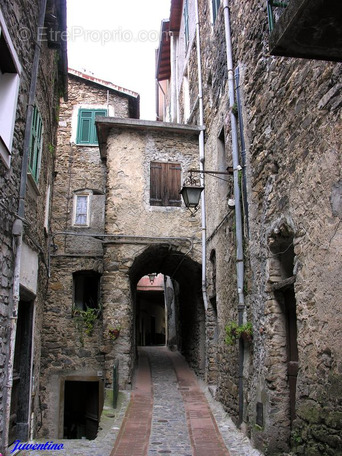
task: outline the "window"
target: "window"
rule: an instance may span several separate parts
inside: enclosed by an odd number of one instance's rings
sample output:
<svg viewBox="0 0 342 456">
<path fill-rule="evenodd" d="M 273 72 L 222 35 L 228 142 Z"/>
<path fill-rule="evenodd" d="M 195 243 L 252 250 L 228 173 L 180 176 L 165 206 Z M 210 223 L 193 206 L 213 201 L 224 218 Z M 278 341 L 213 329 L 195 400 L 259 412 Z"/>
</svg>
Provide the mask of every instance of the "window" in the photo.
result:
<svg viewBox="0 0 342 456">
<path fill-rule="evenodd" d="M 78 194 L 80 195 L 75 195 L 74 206 L 74 225 L 83 226 L 88 226 L 89 224 L 89 194 Z"/>
<path fill-rule="evenodd" d="M 220 4 L 220 1 L 222 0 L 212 0 L 212 7 L 213 21 L 213 25 L 215 22 L 217 17 Z"/>
<path fill-rule="evenodd" d="M 188 47 L 189 43 L 189 17 L 188 4 L 188 0 L 185 0 L 184 5 L 183 15 L 184 19 L 184 30 L 185 44 L 186 48 Z"/>
<path fill-rule="evenodd" d="M 83 310 L 85 311 L 90 308 L 93 309 L 98 309 L 99 306 L 100 274 L 96 272 L 92 271 L 81 271 L 73 273 L 74 295 L 74 310 Z"/>
<path fill-rule="evenodd" d="M 181 165 L 178 163 L 151 162 L 150 167 L 150 206 L 181 206 L 180 187 L 181 189 Z"/>
<path fill-rule="evenodd" d="M 95 118 L 98 116 L 107 116 L 107 110 L 101 109 L 80 109 L 78 115 L 78 121 L 77 136 L 76 140 L 77 144 L 82 144 L 97 145 L 98 143 L 97 132 L 96 134 Z"/>
<path fill-rule="evenodd" d="M 42 140 L 43 126 L 42 119 L 36 106 L 35 106 L 33 110 L 31 130 L 30 144 L 29 157 L 29 171 L 36 182 L 38 182 L 40 168 L 41 156 L 42 144 Z"/>
<path fill-rule="evenodd" d="M 0 12 L 0 156 L 7 168 L 10 167 L 12 143 L 13 137 L 16 113 L 20 77 L 19 76 L 21 69 L 18 58 L 9 35 L 2 13 Z"/>
</svg>

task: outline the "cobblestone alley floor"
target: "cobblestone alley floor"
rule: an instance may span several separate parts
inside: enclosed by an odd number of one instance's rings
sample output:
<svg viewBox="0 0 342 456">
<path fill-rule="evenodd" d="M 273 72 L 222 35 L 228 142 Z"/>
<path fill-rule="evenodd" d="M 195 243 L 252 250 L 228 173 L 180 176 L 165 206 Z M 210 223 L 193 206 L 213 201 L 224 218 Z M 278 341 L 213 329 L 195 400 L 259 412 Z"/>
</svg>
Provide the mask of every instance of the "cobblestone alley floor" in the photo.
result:
<svg viewBox="0 0 342 456">
<path fill-rule="evenodd" d="M 13 452 L 12 455 L 29 456 L 154 456 L 162 455 L 185 456 L 261 456 L 260 452 L 252 448 L 248 439 L 237 429 L 220 404 L 213 399 L 204 383 L 199 381 L 178 352 L 171 352 L 165 347 L 144 347 L 139 350 L 139 363 L 132 392 L 120 392 L 117 410 L 105 406 L 101 419 L 98 435 L 95 440 L 75 440 L 49 439 L 55 443 L 63 444 L 63 449 L 56 451 L 27 451 Z"/>
</svg>

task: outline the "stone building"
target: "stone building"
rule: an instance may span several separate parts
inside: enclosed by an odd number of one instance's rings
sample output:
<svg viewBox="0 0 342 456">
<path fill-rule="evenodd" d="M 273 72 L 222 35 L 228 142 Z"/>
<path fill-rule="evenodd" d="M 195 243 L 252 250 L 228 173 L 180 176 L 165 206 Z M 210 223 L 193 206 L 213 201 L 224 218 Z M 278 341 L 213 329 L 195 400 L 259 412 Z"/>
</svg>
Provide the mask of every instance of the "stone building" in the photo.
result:
<svg viewBox="0 0 342 456">
<path fill-rule="evenodd" d="M 335 4 L 323 9 L 323 2 L 292 0 L 285 2 L 262 1 L 172 0 L 169 20 L 163 22 L 157 65 L 158 119 L 206 128 L 200 151 L 205 189 L 205 210 L 202 214 L 206 270 L 204 298 L 208 303 L 206 318 L 207 343 L 205 377 L 229 413 L 251 438 L 255 446 L 271 456 L 291 451 L 298 455 L 341 455 L 341 387 L 341 224 L 341 73 L 341 7 Z M 236 337 L 236 325 L 248 331 L 252 324 L 253 342 Z"/>
<path fill-rule="evenodd" d="M 96 436 L 106 388 L 119 383 L 120 388 L 130 387 L 138 345 L 158 343 L 181 348 L 196 369 L 204 372 L 204 312 L 201 293 L 201 256 L 199 240 L 200 225 L 182 206 L 179 193 L 183 173 L 198 162 L 197 145 L 200 128 L 139 120 L 139 95 L 83 73 L 69 70 L 68 102 L 61 104 L 60 110 L 55 183 L 53 199 L 51 273 L 42 337 L 43 342 L 41 392 L 42 426 L 39 435 L 51 438 L 92 438 Z"/>
<path fill-rule="evenodd" d="M 41 341 L 40 337 L 49 271 L 48 253 L 49 249 L 49 232 L 50 202 L 52 190 L 59 97 L 66 94 L 66 42 L 61 39 L 66 30 L 66 10 L 65 1 L 13 1 L 2 0 L 0 8 L 0 228 L 1 252 L 0 317 L 0 453 L 6 454 L 8 445 L 15 439 L 28 440 L 36 432 L 39 407 L 39 381 Z"/>
</svg>

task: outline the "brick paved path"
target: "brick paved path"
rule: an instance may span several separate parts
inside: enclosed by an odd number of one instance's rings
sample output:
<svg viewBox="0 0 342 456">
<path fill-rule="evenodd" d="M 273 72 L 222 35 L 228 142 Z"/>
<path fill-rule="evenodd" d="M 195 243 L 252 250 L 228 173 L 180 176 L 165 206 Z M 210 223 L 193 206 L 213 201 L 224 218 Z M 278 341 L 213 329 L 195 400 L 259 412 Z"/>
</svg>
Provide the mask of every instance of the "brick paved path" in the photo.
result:
<svg viewBox="0 0 342 456">
<path fill-rule="evenodd" d="M 220 404 L 213 399 L 204 383 L 196 378 L 179 353 L 169 351 L 163 347 L 146 347 L 140 350 L 139 363 L 132 392 L 120 392 L 118 408 L 114 409 L 107 403 L 104 407 L 97 437 L 93 440 L 73 439 L 48 439 L 65 446 L 58 452 L 58 456 L 157 456 L 163 455 L 184 456 L 263 456 L 260 452 L 252 448 L 249 441 L 235 426 Z M 20 451 L 19 456 L 40 456 L 37 451 Z M 44 451 L 44 456 L 57 456 L 55 451 Z M 34 441 L 38 443 L 45 443 L 47 439 Z M 221 436 L 222 434 L 226 447 L 224 446 Z M 18 456 L 13 452 L 11 456 Z"/>
<path fill-rule="evenodd" d="M 146 348 L 139 350 L 139 363 L 137 371 L 135 386 L 131 397 L 131 401 L 111 456 L 150 456 L 164 454 L 176 456 L 207 456 L 211 454 L 217 456 L 229 456 L 229 452 L 225 446 L 205 396 L 202 392 L 195 376 L 179 353 L 169 351 L 166 347 L 152 348 Z M 150 364 L 152 374 L 148 373 Z"/>
</svg>

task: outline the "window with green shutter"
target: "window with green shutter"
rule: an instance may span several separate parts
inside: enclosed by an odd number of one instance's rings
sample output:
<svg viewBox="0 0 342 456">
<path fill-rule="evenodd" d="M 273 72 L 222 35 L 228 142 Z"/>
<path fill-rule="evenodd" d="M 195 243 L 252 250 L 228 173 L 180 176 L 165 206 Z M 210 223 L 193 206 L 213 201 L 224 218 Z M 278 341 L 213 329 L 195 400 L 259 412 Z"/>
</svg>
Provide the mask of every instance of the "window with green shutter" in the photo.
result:
<svg viewBox="0 0 342 456">
<path fill-rule="evenodd" d="M 96 131 L 95 120 L 96 116 L 107 116 L 107 110 L 102 109 L 80 109 L 78 115 L 78 121 L 77 136 L 76 140 L 77 144 L 94 145 L 98 145 L 98 140 Z"/>
<path fill-rule="evenodd" d="M 181 182 L 181 165 L 178 163 L 151 162 L 150 167 L 150 206 L 181 206 L 181 198 L 180 194 Z"/>
<path fill-rule="evenodd" d="M 32 122 L 31 127 L 30 147 L 29 156 L 29 163 L 28 165 L 29 171 L 36 182 L 38 182 L 40 168 L 42 145 L 42 141 L 43 125 L 41 116 L 36 106 L 35 106 L 33 110 Z"/>
<path fill-rule="evenodd" d="M 217 17 L 220 4 L 220 1 L 222 0 L 212 0 L 212 5 L 213 21 L 213 25 L 215 22 Z"/>
<path fill-rule="evenodd" d="M 185 43 L 185 47 L 188 48 L 189 42 L 189 15 L 188 4 L 188 0 L 185 0 L 184 5 L 183 13 L 184 21 L 184 33 Z"/>
</svg>

